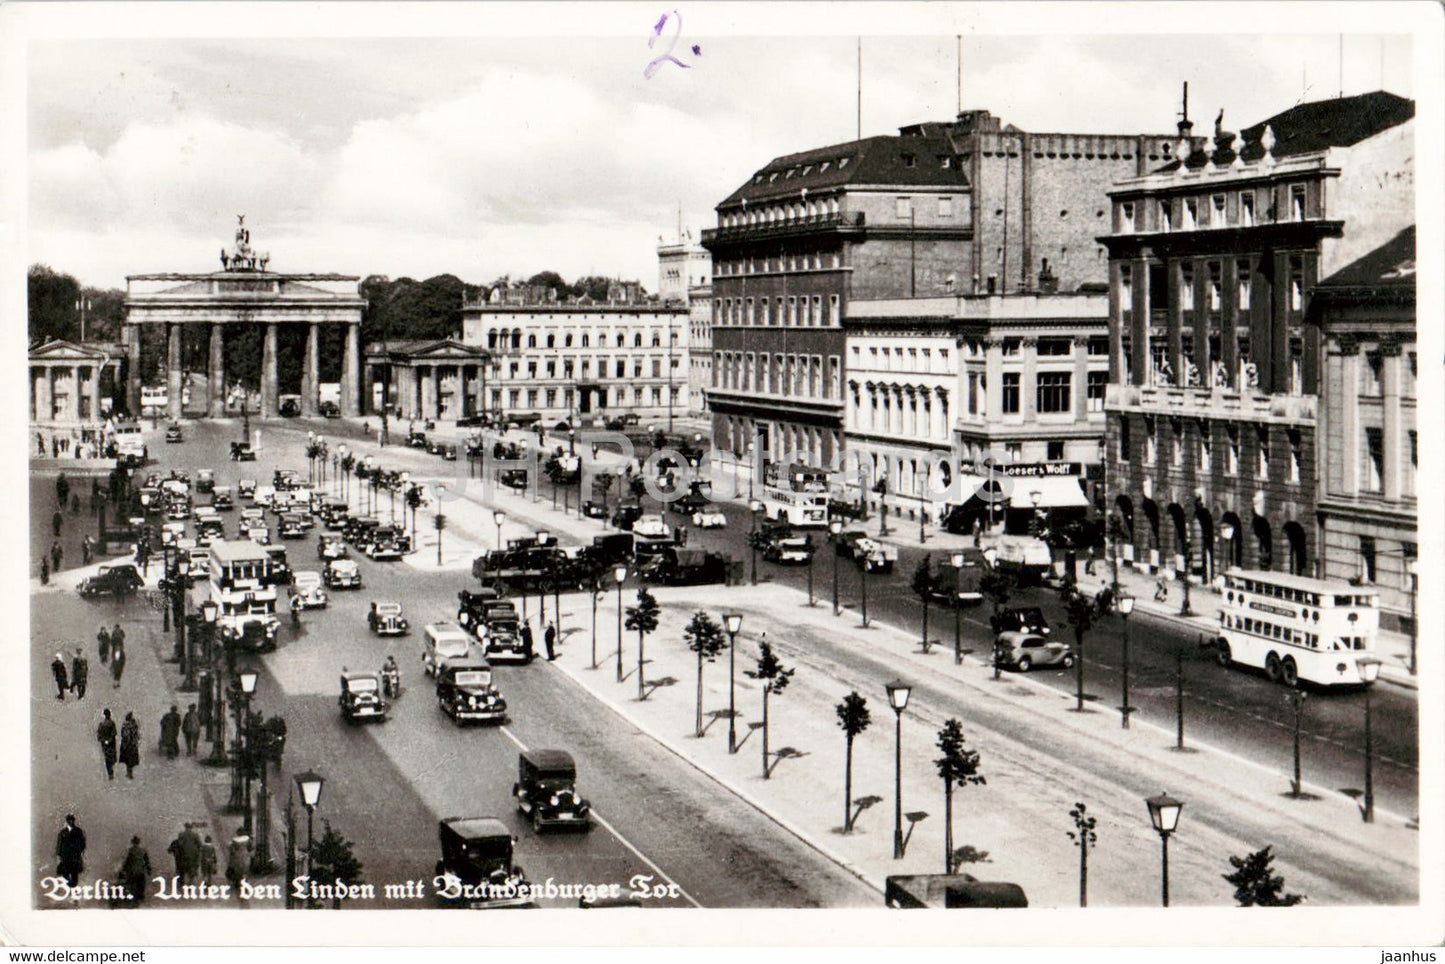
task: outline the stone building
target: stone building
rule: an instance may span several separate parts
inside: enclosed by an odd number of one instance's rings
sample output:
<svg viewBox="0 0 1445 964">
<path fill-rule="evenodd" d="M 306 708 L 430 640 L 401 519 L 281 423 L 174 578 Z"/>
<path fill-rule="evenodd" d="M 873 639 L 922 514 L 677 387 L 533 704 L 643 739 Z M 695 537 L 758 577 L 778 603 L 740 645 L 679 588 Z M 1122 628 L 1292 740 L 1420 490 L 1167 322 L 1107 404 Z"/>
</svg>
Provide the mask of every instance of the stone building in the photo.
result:
<svg viewBox="0 0 1445 964">
<path fill-rule="evenodd" d="M 56 339 L 32 347 L 29 351 L 30 423 L 43 426 L 76 426 L 101 422 L 108 414 L 115 386 L 122 378 L 123 353 L 120 346 L 90 342 L 78 343 Z"/>
<path fill-rule="evenodd" d="M 687 404 L 685 409 L 676 409 L 676 414 L 698 415 L 704 412 L 711 365 L 711 255 L 694 239 L 691 230 L 680 233 L 677 242 L 659 244 L 659 299 L 664 302 L 680 302 L 688 307 L 688 332 L 686 366 L 687 388 Z"/>
<path fill-rule="evenodd" d="M 1320 282 L 1309 297 L 1307 322 L 1318 327 L 1321 350 L 1320 399 L 1317 428 L 1318 538 L 1323 577 L 1360 581 L 1380 588 L 1383 624 L 1387 628 L 1407 629 L 1414 619 L 1416 578 L 1412 568 L 1418 555 L 1418 473 L 1415 230 L 1413 226 Z"/>
<path fill-rule="evenodd" d="M 1315 521 L 1317 397 L 1320 390 L 1318 329 L 1305 323 L 1305 305 L 1316 280 L 1386 242 L 1414 220 L 1413 101 L 1379 92 L 1298 105 L 1234 134 L 1217 122 L 1213 137 L 1194 137 L 1188 118 L 1181 122 L 1175 160 L 1148 174 L 1122 181 L 1111 191 L 1111 232 L 1099 239 L 1109 248 L 1111 383 L 1107 399 L 1109 496 L 1129 535 L 1123 555 L 1152 569 L 1160 566 L 1209 580 L 1226 565 L 1313 574 L 1319 555 Z"/>
<path fill-rule="evenodd" d="M 364 414 L 380 413 L 385 408 L 402 418 L 453 420 L 483 412 L 488 376 L 495 377 L 495 364 L 487 351 L 448 338 L 425 340 L 394 340 L 371 343 L 366 346 L 363 369 Z"/>
</svg>

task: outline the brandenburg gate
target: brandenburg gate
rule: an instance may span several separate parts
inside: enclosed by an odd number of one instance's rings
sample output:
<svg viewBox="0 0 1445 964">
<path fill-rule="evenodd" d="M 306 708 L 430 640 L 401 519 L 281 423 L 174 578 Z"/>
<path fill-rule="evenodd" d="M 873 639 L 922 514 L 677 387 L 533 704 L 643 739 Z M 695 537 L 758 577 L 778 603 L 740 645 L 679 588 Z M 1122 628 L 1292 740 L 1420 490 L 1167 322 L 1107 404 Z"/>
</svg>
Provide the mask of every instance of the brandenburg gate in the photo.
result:
<svg viewBox="0 0 1445 964">
<path fill-rule="evenodd" d="M 126 404 L 133 414 L 141 411 L 139 374 L 143 326 L 165 326 L 168 417 L 180 418 L 182 405 L 182 333 L 186 327 L 208 326 L 207 413 L 212 418 L 226 415 L 226 336 L 228 326 L 264 326 L 260 379 L 260 407 L 262 418 L 278 415 L 278 330 L 281 325 L 306 326 L 305 350 L 301 368 L 301 414 L 319 414 L 319 325 L 345 325 L 345 335 L 340 377 L 340 406 L 342 415 L 359 415 L 360 375 L 360 325 L 365 302 L 359 293 L 359 277 L 335 274 L 282 274 L 266 270 L 270 255 L 254 251 L 241 214 L 232 250 L 220 252 L 221 271 L 201 274 L 162 273 L 127 276 L 126 318 L 122 329 L 127 360 Z"/>
</svg>

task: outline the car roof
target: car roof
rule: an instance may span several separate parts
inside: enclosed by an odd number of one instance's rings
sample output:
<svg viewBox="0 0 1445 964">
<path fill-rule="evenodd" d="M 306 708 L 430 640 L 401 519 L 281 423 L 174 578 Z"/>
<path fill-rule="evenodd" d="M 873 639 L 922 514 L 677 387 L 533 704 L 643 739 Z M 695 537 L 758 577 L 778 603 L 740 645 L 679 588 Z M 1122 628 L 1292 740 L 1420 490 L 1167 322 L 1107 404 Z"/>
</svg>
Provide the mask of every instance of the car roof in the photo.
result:
<svg viewBox="0 0 1445 964">
<path fill-rule="evenodd" d="M 1047 638 L 1037 633 L 1025 631 L 1006 631 L 998 634 L 998 639 L 1002 641 L 1011 642 L 1022 642 L 1028 639 L 1036 639 L 1042 642 L 1049 642 Z"/>
<path fill-rule="evenodd" d="M 363 680 L 368 680 L 376 681 L 378 678 L 378 674 L 374 672 L 364 671 L 346 671 L 341 674 L 341 678 L 347 682 Z"/>
<path fill-rule="evenodd" d="M 447 659 L 443 661 L 440 672 L 450 672 L 454 673 L 468 671 L 490 671 L 492 667 L 489 661 L 481 656 L 469 656 Z"/>
<path fill-rule="evenodd" d="M 556 749 L 533 749 L 521 752 L 520 756 L 539 770 L 571 770 L 575 772 L 575 762 L 568 752 Z"/>
<path fill-rule="evenodd" d="M 400 611 L 402 607 L 400 603 L 389 601 L 374 601 L 373 605 L 378 611 L 391 610 Z"/>
<path fill-rule="evenodd" d="M 466 839 L 498 837 L 511 837 L 511 832 L 501 820 L 490 817 L 447 817 L 440 821 L 441 826 L 446 828 Z"/>
</svg>

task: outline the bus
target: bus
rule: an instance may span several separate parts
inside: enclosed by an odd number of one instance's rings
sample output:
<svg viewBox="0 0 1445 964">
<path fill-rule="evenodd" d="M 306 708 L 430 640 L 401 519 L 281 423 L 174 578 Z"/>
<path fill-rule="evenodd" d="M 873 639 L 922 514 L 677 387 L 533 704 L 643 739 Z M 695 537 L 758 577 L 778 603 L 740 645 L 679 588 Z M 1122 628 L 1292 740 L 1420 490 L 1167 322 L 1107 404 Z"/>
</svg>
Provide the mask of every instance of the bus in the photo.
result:
<svg viewBox="0 0 1445 964">
<path fill-rule="evenodd" d="M 1221 666 L 1237 665 L 1262 669 L 1271 680 L 1293 687 L 1302 681 L 1321 686 L 1364 684 L 1359 661 L 1374 658 L 1379 624 L 1379 594 L 1372 589 L 1276 572 L 1233 568 L 1225 573 L 1216 658 Z"/>
<path fill-rule="evenodd" d="M 796 466 L 786 468 L 770 462 L 765 467 L 761 501 L 765 515 L 770 520 L 787 522 L 791 526 L 802 528 L 808 527 L 825 528 L 828 524 L 828 477 L 826 471 Z"/>
<path fill-rule="evenodd" d="M 166 414 L 168 407 L 168 388 L 164 386 L 141 386 L 140 391 L 140 398 L 141 414 L 147 416 L 157 416 Z"/>
</svg>

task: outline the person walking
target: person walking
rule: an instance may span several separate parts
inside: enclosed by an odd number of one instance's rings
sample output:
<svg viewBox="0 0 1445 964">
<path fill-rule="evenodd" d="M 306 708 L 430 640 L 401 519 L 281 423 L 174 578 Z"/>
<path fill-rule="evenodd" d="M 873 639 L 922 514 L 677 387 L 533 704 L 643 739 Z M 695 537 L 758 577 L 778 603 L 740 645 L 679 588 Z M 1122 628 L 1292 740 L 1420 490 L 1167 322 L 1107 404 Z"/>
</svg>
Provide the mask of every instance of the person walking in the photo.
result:
<svg viewBox="0 0 1445 964">
<path fill-rule="evenodd" d="M 52 514 L 52 523 L 53 535 L 58 538 L 63 527 L 64 518 L 61 512 L 58 510 Z"/>
<path fill-rule="evenodd" d="M 49 561 L 43 553 L 41 559 L 41 573 L 40 578 L 42 586 L 48 585 L 50 573 Z"/>
<path fill-rule="evenodd" d="M 67 814 L 64 822 L 57 835 L 55 849 L 57 860 L 57 875 L 63 878 L 71 888 L 76 887 L 83 868 L 83 857 L 86 847 L 86 838 L 82 829 L 78 827 L 74 814 Z"/>
<path fill-rule="evenodd" d="M 182 721 L 176 705 L 172 704 L 169 710 L 160 720 L 160 727 L 159 750 L 168 759 L 175 759 L 179 754 L 179 739 Z"/>
<path fill-rule="evenodd" d="M 71 665 L 71 673 L 70 688 L 76 695 L 77 700 L 84 699 L 88 680 L 88 662 L 84 656 L 81 648 L 77 646 Z"/>
<path fill-rule="evenodd" d="M 50 550 L 50 557 L 52 565 L 52 572 L 59 572 L 61 567 L 61 562 L 63 558 L 63 550 L 58 541 L 54 541 Z"/>
<path fill-rule="evenodd" d="M 556 660 L 555 645 L 557 635 L 555 626 L 552 622 L 548 622 L 544 634 L 544 643 L 546 651 L 546 657 L 548 661 Z"/>
<path fill-rule="evenodd" d="M 97 728 L 96 737 L 102 749 L 104 763 L 108 779 L 113 780 L 115 765 L 117 761 L 117 728 L 112 718 L 110 709 L 106 708 L 103 712 L 103 718 Z"/>
<path fill-rule="evenodd" d="M 55 485 L 58 504 L 63 508 L 68 500 L 70 492 L 70 484 L 68 479 L 62 471 L 57 476 Z"/>
<path fill-rule="evenodd" d="M 1167 583 L 1162 573 L 1156 581 L 1156 586 L 1154 596 L 1154 601 L 1166 601 L 1168 593 Z"/>
<path fill-rule="evenodd" d="M 202 843 L 188 822 L 168 847 L 168 852 L 172 855 L 176 874 L 180 879 L 182 885 L 194 884 L 200 871 Z"/>
<path fill-rule="evenodd" d="M 228 849 L 228 865 L 226 871 L 226 876 L 232 887 L 239 895 L 239 884 L 248 871 L 251 862 L 252 848 L 250 837 L 238 829 L 236 834 L 230 842 Z"/>
<path fill-rule="evenodd" d="M 200 860 L 200 882 L 204 885 L 210 885 L 212 878 L 217 874 L 218 860 L 217 851 L 210 835 L 206 834 L 201 845 Z"/>
<path fill-rule="evenodd" d="M 57 699 L 64 700 L 69 684 L 66 664 L 61 653 L 57 652 L 51 666 L 52 672 L 57 688 Z"/>
<path fill-rule="evenodd" d="M 120 688 L 126 661 L 126 653 L 124 647 L 124 632 L 118 623 L 111 632 L 111 669 L 113 680 L 113 688 Z"/>
<path fill-rule="evenodd" d="M 141 845 L 140 836 L 133 836 L 128 850 L 121 866 L 119 875 L 123 886 L 128 893 L 132 906 L 143 903 L 147 896 L 146 890 L 151 874 L 151 865 L 149 855 Z"/>
<path fill-rule="evenodd" d="M 139 765 L 139 746 L 140 736 L 139 725 L 134 716 L 133 712 L 127 712 L 121 727 L 120 749 L 119 758 L 120 762 L 126 766 L 126 775 L 128 779 L 133 779 L 133 769 Z"/>
<path fill-rule="evenodd" d="M 88 533 L 82 540 L 81 546 L 83 565 L 87 566 L 90 564 L 92 552 L 92 538 Z"/>
<path fill-rule="evenodd" d="M 201 729 L 196 703 L 191 703 L 181 723 L 181 731 L 185 741 L 186 755 L 195 756 Z"/>
<path fill-rule="evenodd" d="M 530 659 L 533 651 L 533 634 L 529 623 L 524 623 L 520 631 L 520 635 L 523 645 L 524 651 Z"/>
<path fill-rule="evenodd" d="M 111 639 L 110 632 L 103 623 L 99 628 L 96 638 L 98 645 L 98 656 L 100 661 L 103 665 L 108 664 L 111 654 Z"/>
</svg>

